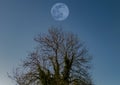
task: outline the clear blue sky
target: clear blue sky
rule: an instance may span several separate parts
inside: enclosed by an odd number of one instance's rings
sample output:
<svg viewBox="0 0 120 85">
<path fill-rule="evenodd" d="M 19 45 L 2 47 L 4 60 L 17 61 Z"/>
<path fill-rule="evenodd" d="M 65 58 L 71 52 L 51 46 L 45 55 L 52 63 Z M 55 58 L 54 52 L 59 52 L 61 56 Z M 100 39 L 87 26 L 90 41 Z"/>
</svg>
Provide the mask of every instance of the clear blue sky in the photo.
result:
<svg viewBox="0 0 120 85">
<path fill-rule="evenodd" d="M 78 34 L 81 39 L 86 42 L 87 47 L 89 48 L 89 52 L 93 55 L 93 62 L 92 60 L 93 68 L 91 69 L 92 73 L 93 79 L 96 85 L 120 85 L 120 31 L 120 4 L 119 0 L 0 0 L 0 85 L 15 85 L 13 81 L 10 80 L 7 76 L 7 72 L 12 72 L 13 69 L 21 63 L 20 61 L 26 57 L 29 52 L 33 50 L 37 43 L 34 42 L 33 38 L 39 33 L 47 32 L 48 28 L 52 26 L 54 26 L 61 25 L 65 31 L 71 31 L 75 33 L 76 34 Z M 65 20 L 61 22 L 55 21 L 52 17 L 50 13 L 50 11 L 51 7 L 57 2 L 62 2 L 68 5 L 69 9 L 70 9 L 70 13 L 69 17 Z"/>
</svg>

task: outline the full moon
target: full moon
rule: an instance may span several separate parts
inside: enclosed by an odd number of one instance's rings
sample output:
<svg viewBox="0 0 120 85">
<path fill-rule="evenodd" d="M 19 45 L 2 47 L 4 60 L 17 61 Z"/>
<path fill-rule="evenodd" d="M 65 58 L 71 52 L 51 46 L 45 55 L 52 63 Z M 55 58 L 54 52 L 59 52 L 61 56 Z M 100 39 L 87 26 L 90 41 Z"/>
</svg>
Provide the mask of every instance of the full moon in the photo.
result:
<svg viewBox="0 0 120 85">
<path fill-rule="evenodd" d="M 51 14 L 54 19 L 58 21 L 62 21 L 66 19 L 69 15 L 69 10 L 67 5 L 63 3 L 57 3 L 54 5 L 53 6 L 51 9 Z"/>
</svg>

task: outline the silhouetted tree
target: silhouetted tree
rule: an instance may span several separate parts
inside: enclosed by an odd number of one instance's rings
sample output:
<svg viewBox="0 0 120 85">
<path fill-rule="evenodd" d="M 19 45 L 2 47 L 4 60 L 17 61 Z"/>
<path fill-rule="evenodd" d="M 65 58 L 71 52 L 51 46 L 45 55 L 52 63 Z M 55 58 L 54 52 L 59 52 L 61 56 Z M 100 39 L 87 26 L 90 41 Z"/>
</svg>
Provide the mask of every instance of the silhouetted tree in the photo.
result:
<svg viewBox="0 0 120 85">
<path fill-rule="evenodd" d="M 12 78 L 16 81 L 18 85 L 93 85 L 92 80 L 89 74 L 90 63 L 91 57 L 88 53 L 88 51 L 85 47 L 82 41 L 80 41 L 78 37 L 72 33 L 67 32 L 63 32 L 62 29 L 57 29 L 56 27 L 52 27 L 52 28 L 48 30 L 48 34 L 39 35 L 34 39 L 38 44 L 38 45 L 34 52 L 30 53 L 29 55 L 23 63 L 22 65 L 22 69 L 18 69 L 15 71 L 14 72 Z"/>
</svg>

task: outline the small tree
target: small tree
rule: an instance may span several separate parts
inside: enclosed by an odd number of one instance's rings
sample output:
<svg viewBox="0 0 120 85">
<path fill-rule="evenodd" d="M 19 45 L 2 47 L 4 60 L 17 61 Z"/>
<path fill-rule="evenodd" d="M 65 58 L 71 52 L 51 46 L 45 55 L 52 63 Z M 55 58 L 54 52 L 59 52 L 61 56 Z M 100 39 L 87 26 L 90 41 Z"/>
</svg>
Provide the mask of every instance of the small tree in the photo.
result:
<svg viewBox="0 0 120 85">
<path fill-rule="evenodd" d="M 91 59 L 91 57 L 88 53 L 88 51 L 85 47 L 83 43 L 84 42 L 81 42 L 77 36 L 72 33 L 66 32 L 64 32 L 60 29 L 54 27 L 48 30 L 48 34 L 42 35 L 38 35 L 35 39 L 35 40 L 38 44 L 38 45 L 34 52 L 30 53 L 26 60 L 23 62 L 22 69 L 17 69 L 13 74 L 12 78 L 16 81 L 18 85 L 93 85 L 92 82 L 92 80 L 89 74 L 88 70 L 90 66 L 89 64 Z"/>
</svg>

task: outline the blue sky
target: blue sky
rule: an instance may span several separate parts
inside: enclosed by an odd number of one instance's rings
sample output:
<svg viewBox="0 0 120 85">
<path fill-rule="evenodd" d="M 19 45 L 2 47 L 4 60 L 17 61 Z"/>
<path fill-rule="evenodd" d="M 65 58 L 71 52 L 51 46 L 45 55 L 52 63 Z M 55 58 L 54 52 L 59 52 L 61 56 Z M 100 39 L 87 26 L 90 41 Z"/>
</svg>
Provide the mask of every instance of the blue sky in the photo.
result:
<svg viewBox="0 0 120 85">
<path fill-rule="evenodd" d="M 95 84 L 98 85 L 120 85 L 120 66 L 119 68 L 120 62 L 120 11 L 120 7 L 119 3 L 120 3 L 118 0 L 0 0 L 0 85 L 15 85 L 13 81 L 10 80 L 7 76 L 7 72 L 12 72 L 13 68 L 17 67 L 21 62 L 22 59 L 25 59 L 30 51 L 32 51 L 37 44 L 37 43 L 34 42 L 33 38 L 38 34 L 47 32 L 48 28 L 52 26 L 62 26 L 64 31 L 71 31 L 79 36 L 86 44 L 88 48 L 91 55 L 93 55 L 93 60 L 92 62 L 93 66 L 91 70 L 92 72 L 92 76 Z M 58 2 L 61 2 L 67 4 L 70 10 L 70 14 L 68 18 L 66 20 L 62 21 L 55 21 L 52 17 L 50 13 L 50 10 L 53 5 Z"/>
</svg>

